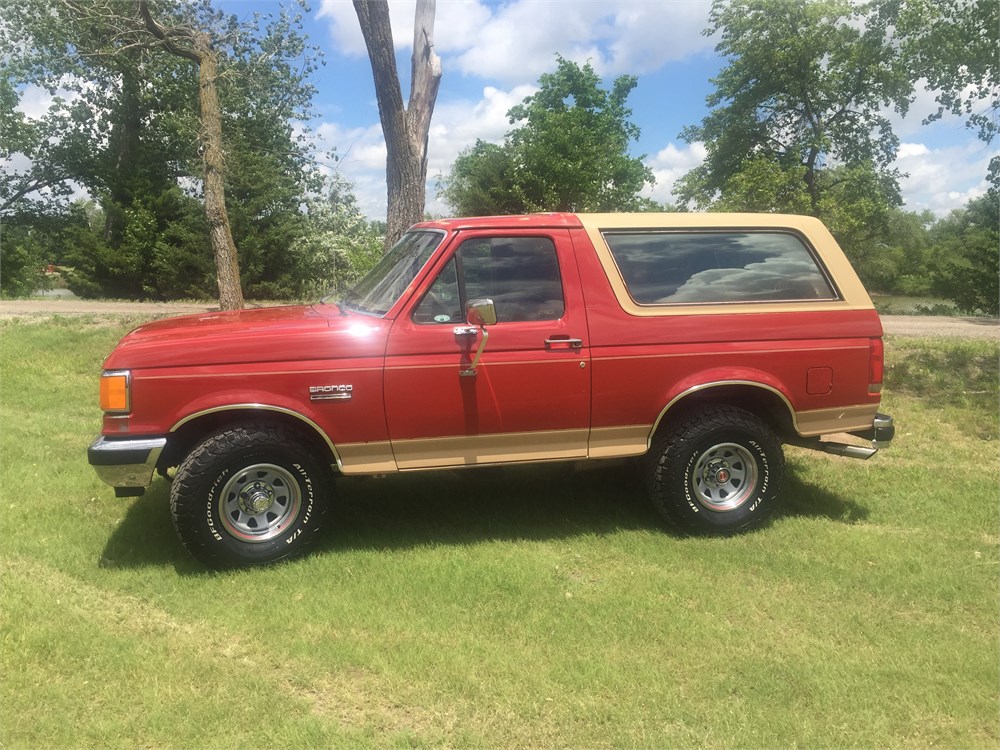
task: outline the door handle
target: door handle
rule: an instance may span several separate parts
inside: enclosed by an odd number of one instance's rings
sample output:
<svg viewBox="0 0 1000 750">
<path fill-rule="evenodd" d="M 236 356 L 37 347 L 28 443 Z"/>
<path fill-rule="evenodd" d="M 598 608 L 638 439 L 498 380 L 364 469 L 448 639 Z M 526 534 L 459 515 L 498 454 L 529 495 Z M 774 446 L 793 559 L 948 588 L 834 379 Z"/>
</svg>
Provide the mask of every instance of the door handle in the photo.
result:
<svg viewBox="0 0 1000 750">
<path fill-rule="evenodd" d="M 575 349 L 580 349 L 583 345 L 582 339 L 576 338 L 572 338 L 568 337 L 556 337 L 546 338 L 544 341 L 546 349 L 550 349 L 557 345 L 565 345 Z"/>
</svg>

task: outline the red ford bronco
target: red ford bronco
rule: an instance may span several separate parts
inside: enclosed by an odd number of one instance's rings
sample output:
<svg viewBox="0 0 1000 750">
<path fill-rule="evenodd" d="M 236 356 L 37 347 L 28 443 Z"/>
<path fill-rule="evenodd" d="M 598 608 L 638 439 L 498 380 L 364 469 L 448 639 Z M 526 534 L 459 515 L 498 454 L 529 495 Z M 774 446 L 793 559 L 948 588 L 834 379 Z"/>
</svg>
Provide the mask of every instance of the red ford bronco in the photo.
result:
<svg viewBox="0 0 1000 750">
<path fill-rule="evenodd" d="M 544 461 L 586 461 L 642 455 L 649 494 L 662 516 L 687 533 L 727 534 L 760 526 L 774 510 L 784 467 L 782 442 L 866 459 L 893 437 L 892 417 L 878 413 L 883 373 L 882 327 L 869 297 L 836 241 L 818 220 L 797 215 L 667 214 L 553 214 L 430 221 L 415 225 L 354 289 L 313 305 L 191 315 L 143 325 L 127 335 L 107 359 L 100 384 L 103 430 L 88 452 L 89 462 L 119 496 L 141 495 L 156 471 L 172 480 L 170 503 L 176 530 L 191 554 L 212 567 L 268 563 L 301 551 L 320 529 L 335 474 L 368 474 Z"/>
</svg>

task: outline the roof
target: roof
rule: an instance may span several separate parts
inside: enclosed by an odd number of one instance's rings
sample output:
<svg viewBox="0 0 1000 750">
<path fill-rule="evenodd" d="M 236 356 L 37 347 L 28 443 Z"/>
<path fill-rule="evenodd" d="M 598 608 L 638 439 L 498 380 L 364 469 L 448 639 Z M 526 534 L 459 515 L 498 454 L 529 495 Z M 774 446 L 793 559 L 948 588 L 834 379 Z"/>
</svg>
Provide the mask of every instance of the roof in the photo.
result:
<svg viewBox="0 0 1000 750">
<path fill-rule="evenodd" d="M 816 218 L 806 216 L 768 213 L 691 213 L 687 212 L 589 213 L 552 212 L 531 214 L 449 218 L 418 223 L 413 227 L 421 229 L 435 228 L 449 231 L 500 228 L 599 228 L 603 229 L 648 228 L 670 229 L 675 228 L 782 228 L 806 231 L 820 224 Z"/>
</svg>

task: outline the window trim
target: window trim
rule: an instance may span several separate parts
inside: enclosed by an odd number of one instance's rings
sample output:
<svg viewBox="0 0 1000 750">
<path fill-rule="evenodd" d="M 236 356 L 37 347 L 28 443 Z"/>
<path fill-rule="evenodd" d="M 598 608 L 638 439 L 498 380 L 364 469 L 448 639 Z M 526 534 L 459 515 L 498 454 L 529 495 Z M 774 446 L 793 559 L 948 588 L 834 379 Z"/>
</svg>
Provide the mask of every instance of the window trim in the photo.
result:
<svg viewBox="0 0 1000 750">
<path fill-rule="evenodd" d="M 845 297 L 820 255 L 807 236 L 800 231 L 791 228 L 734 226 L 730 227 L 685 227 L 681 228 L 627 227 L 603 228 L 598 230 L 611 261 L 632 304 L 646 310 L 742 306 L 822 304 L 841 303 L 845 301 Z M 618 258 L 608 239 L 608 235 L 714 235 L 752 234 L 789 235 L 800 242 L 834 296 L 829 297 L 758 300 L 749 299 L 684 302 L 641 302 L 636 299 L 618 262 Z"/>
<path fill-rule="evenodd" d="M 451 325 L 464 324 L 466 319 L 445 322 L 427 321 L 417 321 L 415 317 L 421 305 L 430 293 L 433 286 L 450 263 L 454 260 L 461 309 L 465 310 L 468 299 L 463 259 L 460 251 L 465 243 L 477 240 L 519 240 L 541 239 L 549 242 L 556 267 L 562 310 L 558 317 L 538 320 L 500 320 L 494 325 L 499 326 L 512 324 L 545 323 L 563 320 L 567 312 L 566 285 L 556 236 L 544 233 L 530 234 L 495 232 L 482 232 L 463 237 L 459 234 L 457 244 L 434 274 L 426 289 L 411 310 L 410 319 L 414 325 L 444 327 Z"/>
</svg>

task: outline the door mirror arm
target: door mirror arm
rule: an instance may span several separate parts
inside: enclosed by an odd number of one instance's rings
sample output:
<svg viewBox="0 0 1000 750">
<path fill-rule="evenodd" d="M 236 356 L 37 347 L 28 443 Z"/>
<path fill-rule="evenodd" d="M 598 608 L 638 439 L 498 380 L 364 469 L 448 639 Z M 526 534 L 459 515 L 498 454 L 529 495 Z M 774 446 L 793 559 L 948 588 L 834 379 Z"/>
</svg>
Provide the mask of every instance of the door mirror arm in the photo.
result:
<svg viewBox="0 0 1000 750">
<path fill-rule="evenodd" d="M 481 329 L 483 334 L 482 339 L 470 366 L 465 369 L 459 371 L 460 377 L 475 377 L 477 373 L 477 366 L 488 341 L 489 334 L 487 326 L 497 324 L 497 317 L 494 302 L 490 299 L 471 299 L 466 305 L 466 321 L 471 326 L 477 326 Z"/>
</svg>

